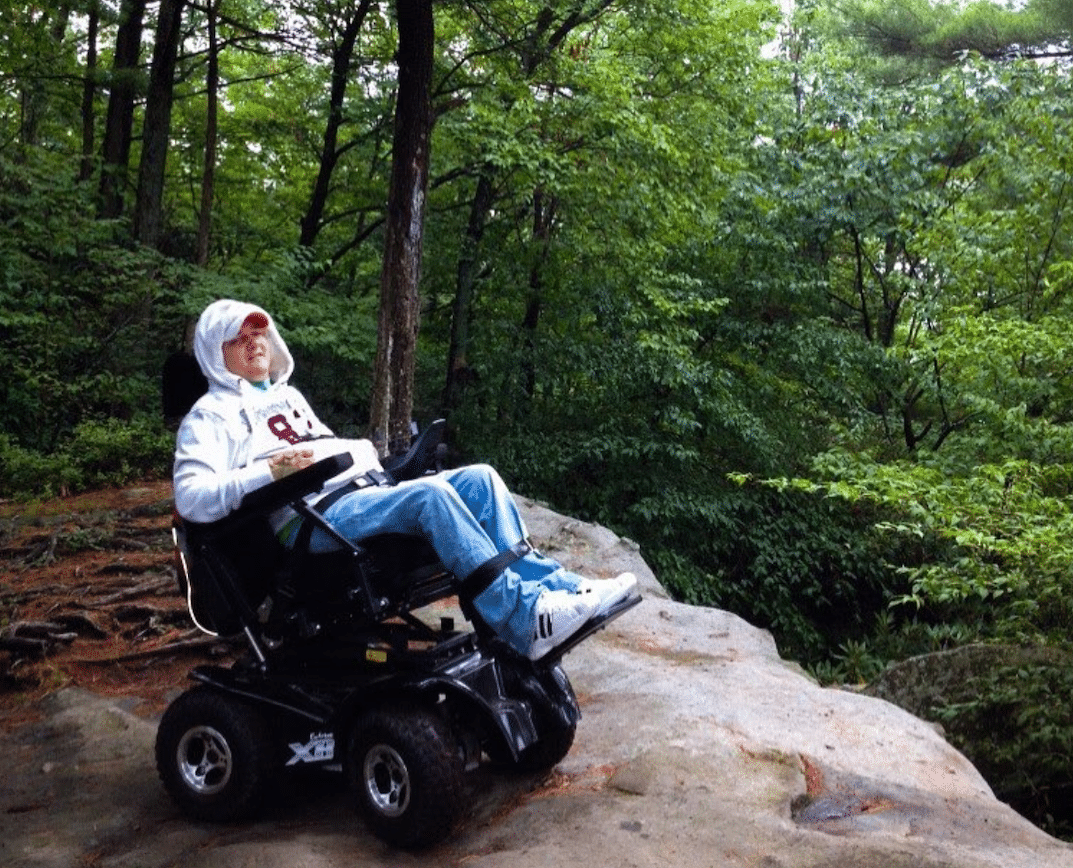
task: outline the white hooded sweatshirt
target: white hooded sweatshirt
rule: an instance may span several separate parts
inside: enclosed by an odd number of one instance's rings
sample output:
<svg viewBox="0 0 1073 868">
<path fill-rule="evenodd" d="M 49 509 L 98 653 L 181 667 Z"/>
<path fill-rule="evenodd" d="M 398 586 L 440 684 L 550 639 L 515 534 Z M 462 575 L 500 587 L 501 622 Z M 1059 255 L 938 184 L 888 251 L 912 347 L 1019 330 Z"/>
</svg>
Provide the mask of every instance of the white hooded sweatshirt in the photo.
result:
<svg viewBox="0 0 1073 868">
<path fill-rule="evenodd" d="M 293 449 L 312 449 L 315 460 L 346 451 L 354 457 L 354 466 L 328 482 L 323 489 L 307 499 L 314 500 L 369 471 L 382 469 L 371 441 L 338 439 L 317 417 L 302 394 L 287 383 L 295 364 L 270 315 L 255 305 L 224 299 L 208 306 L 199 319 L 195 333 L 195 356 L 210 385 L 207 393 L 198 400 L 184 418 L 178 431 L 173 476 L 176 509 L 183 518 L 199 523 L 219 520 L 238 507 L 244 495 L 273 481 L 267 458 L 276 453 Z M 264 316 L 271 352 L 270 383 L 263 389 L 226 369 L 222 344 L 237 337 L 245 320 L 252 314 Z M 287 508 L 272 516 L 273 529 L 278 531 L 295 514 Z"/>
</svg>

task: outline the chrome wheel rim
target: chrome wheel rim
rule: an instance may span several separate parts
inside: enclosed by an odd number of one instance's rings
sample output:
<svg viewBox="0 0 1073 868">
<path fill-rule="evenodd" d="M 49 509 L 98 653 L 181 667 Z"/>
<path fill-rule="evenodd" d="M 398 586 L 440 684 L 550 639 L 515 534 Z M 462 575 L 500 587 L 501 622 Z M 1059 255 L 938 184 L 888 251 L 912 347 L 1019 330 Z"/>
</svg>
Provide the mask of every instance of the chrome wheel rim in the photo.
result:
<svg viewBox="0 0 1073 868">
<path fill-rule="evenodd" d="M 364 761 L 364 777 L 366 792 L 371 803 L 381 815 L 391 817 L 401 816 L 409 806 L 411 794 L 411 782 L 406 763 L 397 751 L 385 744 L 377 744 L 367 751 Z"/>
<path fill-rule="evenodd" d="M 234 765 L 234 759 L 227 741 L 217 730 L 209 726 L 196 726 L 187 731 L 179 742 L 176 753 L 178 769 L 183 782 L 191 791 L 204 796 L 216 795 L 225 788 L 231 777 Z"/>
</svg>

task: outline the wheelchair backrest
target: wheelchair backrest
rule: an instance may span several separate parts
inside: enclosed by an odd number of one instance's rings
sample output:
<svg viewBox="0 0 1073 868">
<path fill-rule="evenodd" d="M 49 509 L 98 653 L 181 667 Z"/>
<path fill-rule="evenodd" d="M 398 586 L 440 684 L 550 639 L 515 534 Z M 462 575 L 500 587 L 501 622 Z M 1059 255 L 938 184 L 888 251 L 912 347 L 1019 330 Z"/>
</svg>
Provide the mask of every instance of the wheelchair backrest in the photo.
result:
<svg viewBox="0 0 1073 868">
<path fill-rule="evenodd" d="M 185 521 L 176 514 L 173 519 L 176 565 L 180 586 L 195 624 L 204 632 L 224 636 L 237 634 L 257 620 L 256 610 L 275 587 L 277 574 L 287 557 L 286 550 L 271 531 L 267 520 L 248 521 L 221 534 L 218 525 L 200 525 Z"/>
<path fill-rule="evenodd" d="M 300 501 L 304 495 L 319 490 L 325 481 L 347 470 L 354 463 L 351 455 L 343 453 L 319 460 L 313 465 L 246 494 L 237 510 L 219 521 L 203 524 L 186 521 L 176 514 L 173 520 L 178 578 L 192 616 L 199 628 L 216 635 L 232 635 L 252 626 L 258 621 L 257 608 L 277 586 L 277 579 L 290 562 L 290 554 L 273 533 L 269 523 L 271 513 L 289 503 L 296 508 L 309 509 Z"/>
</svg>

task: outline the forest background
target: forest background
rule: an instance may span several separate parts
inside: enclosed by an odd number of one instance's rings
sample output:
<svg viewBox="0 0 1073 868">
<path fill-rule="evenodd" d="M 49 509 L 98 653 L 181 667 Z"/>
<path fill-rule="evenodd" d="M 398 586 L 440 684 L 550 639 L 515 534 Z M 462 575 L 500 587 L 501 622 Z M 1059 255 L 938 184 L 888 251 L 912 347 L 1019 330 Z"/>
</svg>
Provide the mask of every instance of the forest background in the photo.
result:
<svg viewBox="0 0 1073 868">
<path fill-rule="evenodd" d="M 1018 3 L 833 0 L 780 7 L 766 0 L 396 0 L 73 0 L 44 4 L 3 0 L 0 63 L 0 497 L 31 498 L 169 474 L 173 432 L 161 411 L 160 372 L 207 301 L 226 296 L 257 302 L 275 314 L 298 360 L 296 382 L 340 434 L 375 432 L 378 378 L 408 334 L 410 383 L 395 405 L 422 423 L 446 416 L 453 461 L 490 461 L 517 491 L 636 539 L 662 583 L 680 600 L 726 608 L 773 632 L 782 651 L 826 682 L 868 683 L 891 661 L 977 642 L 1044 649 L 1061 663 L 996 667 L 974 677 L 966 698 L 934 709 L 982 769 L 997 791 L 1051 831 L 1069 836 L 1073 767 L 1070 652 L 1073 617 L 1073 237 L 1073 5 L 1057 0 Z M 383 317 L 400 298 L 408 320 Z"/>
</svg>

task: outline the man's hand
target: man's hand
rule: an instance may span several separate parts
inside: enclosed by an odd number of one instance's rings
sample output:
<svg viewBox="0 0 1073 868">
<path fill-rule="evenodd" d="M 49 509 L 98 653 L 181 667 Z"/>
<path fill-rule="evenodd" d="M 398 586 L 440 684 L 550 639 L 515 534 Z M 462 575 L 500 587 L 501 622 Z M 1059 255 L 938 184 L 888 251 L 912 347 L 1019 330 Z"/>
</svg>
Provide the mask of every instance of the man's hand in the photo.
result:
<svg viewBox="0 0 1073 868">
<path fill-rule="evenodd" d="M 274 480 L 279 480 L 293 473 L 310 466 L 314 463 L 313 458 L 313 451 L 308 449 L 286 451 L 272 456 L 267 460 Z"/>
</svg>

